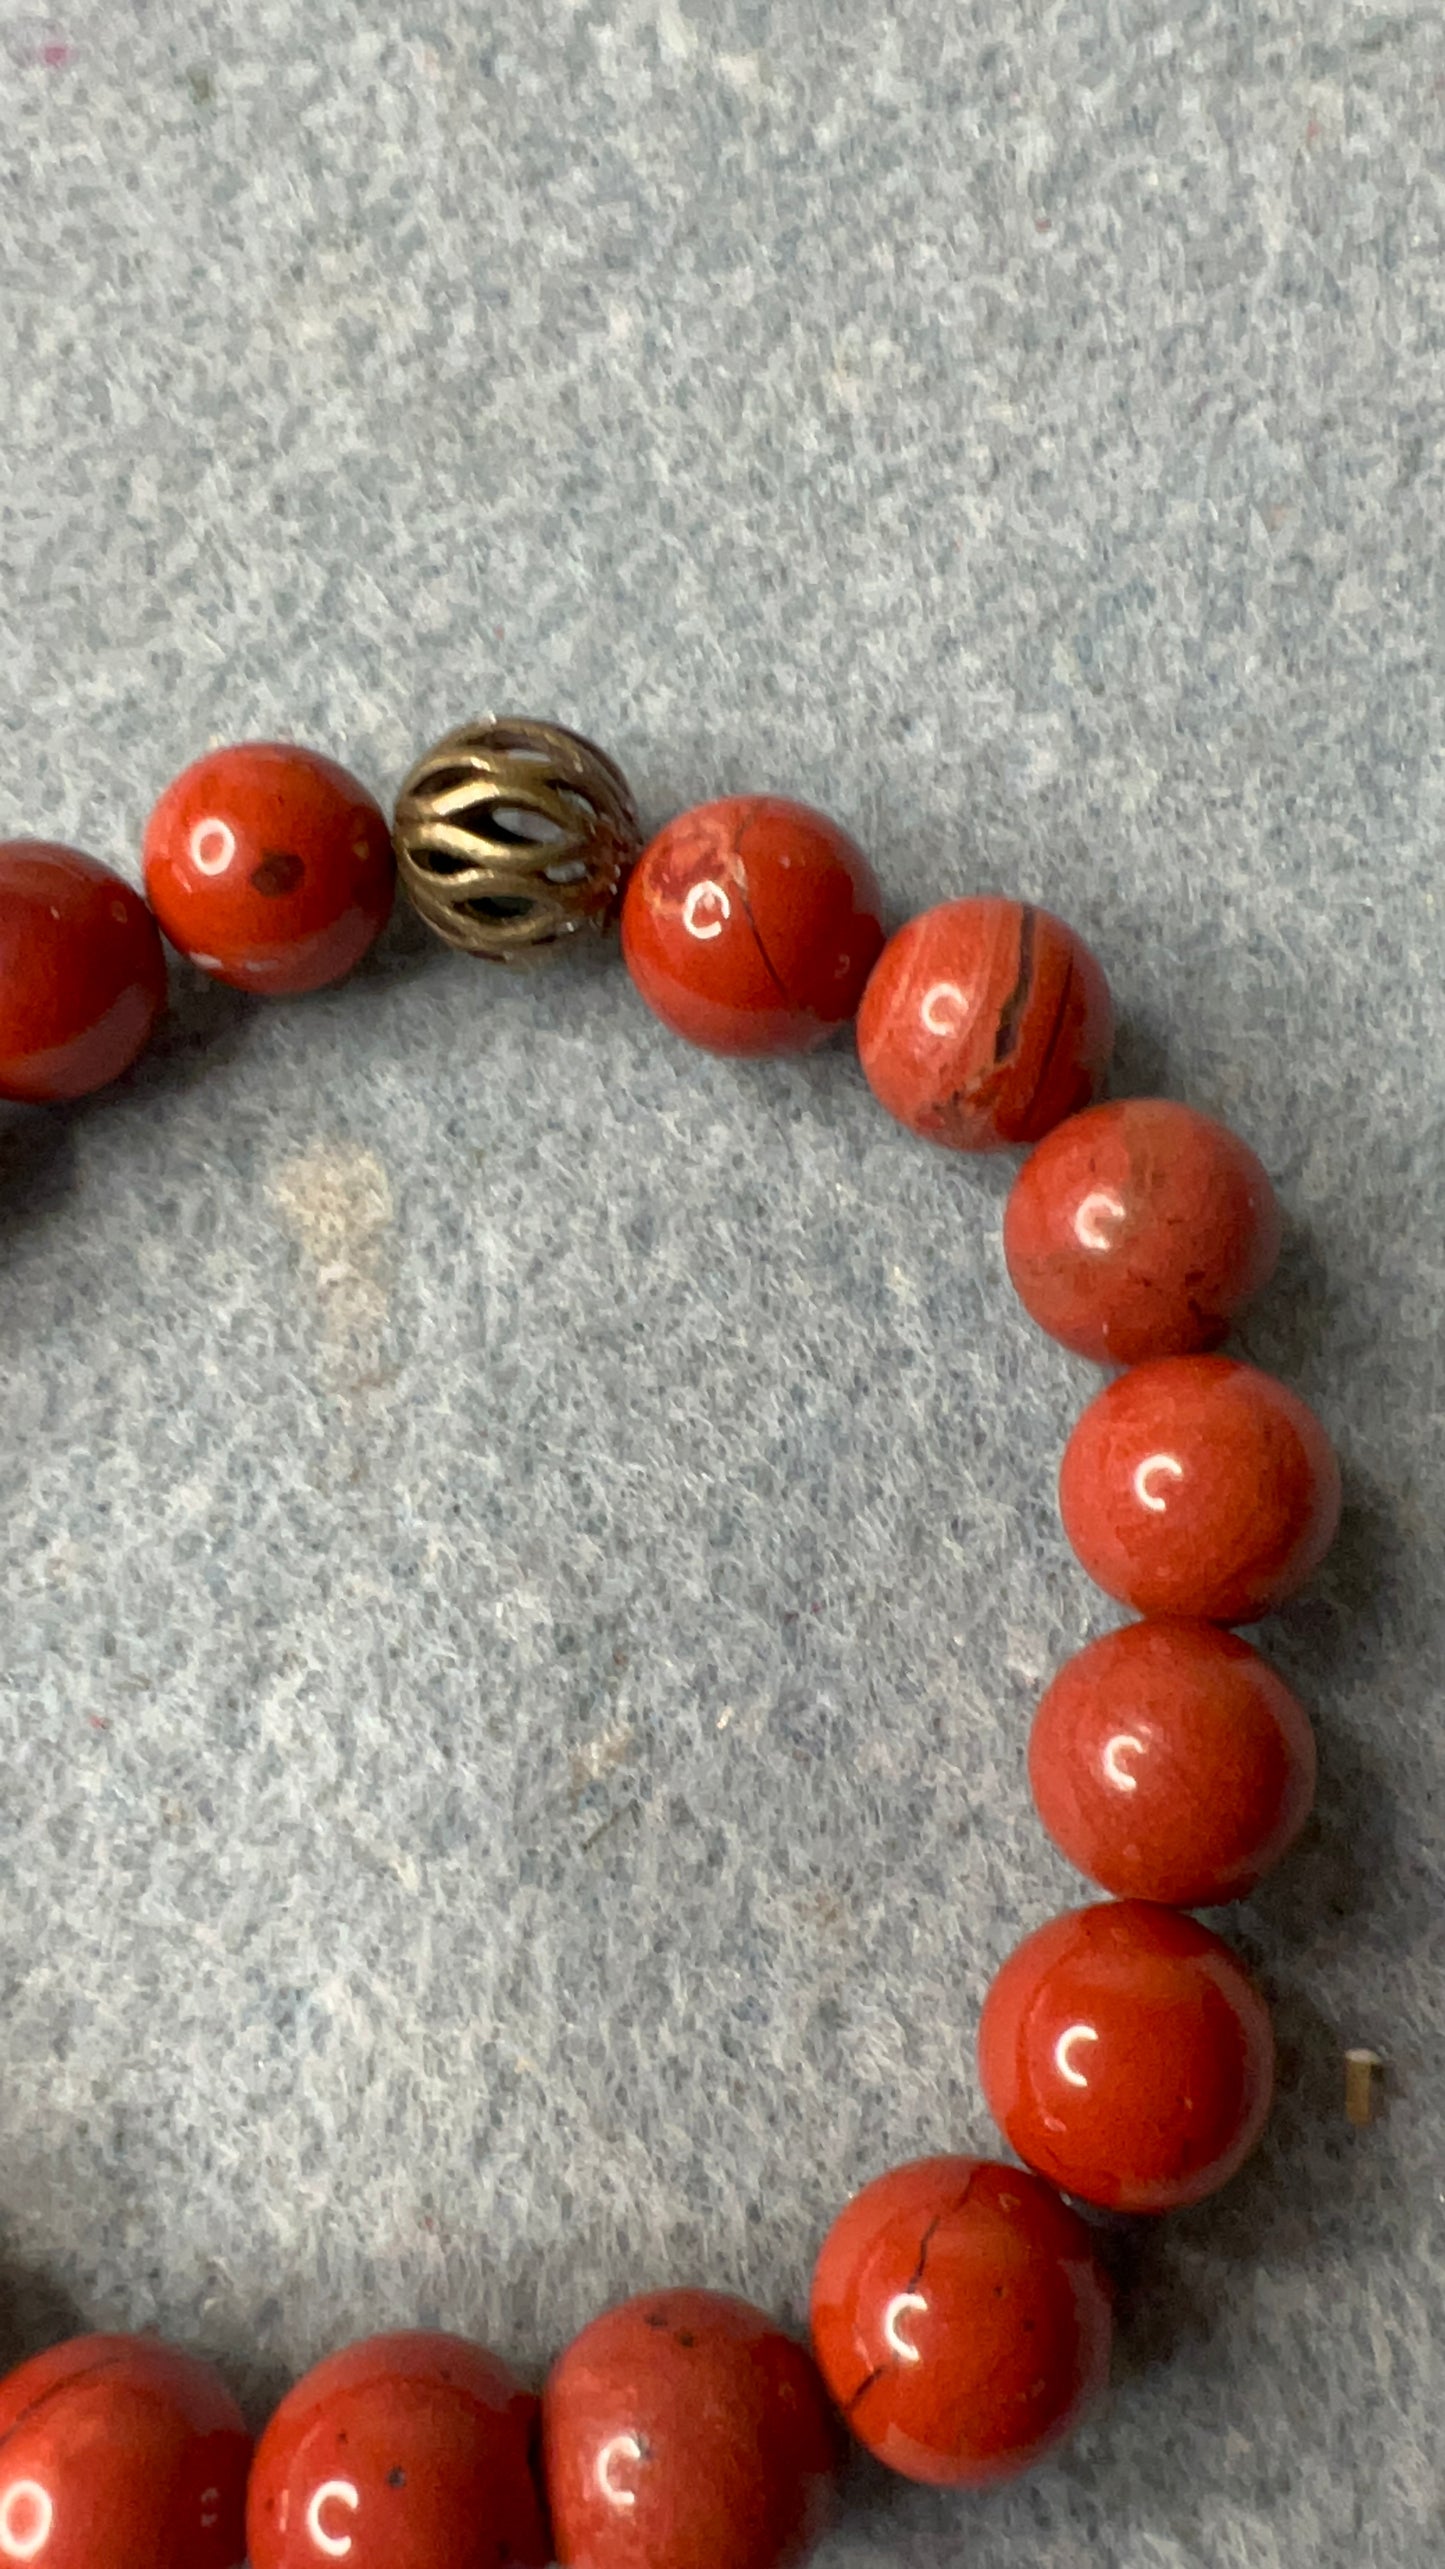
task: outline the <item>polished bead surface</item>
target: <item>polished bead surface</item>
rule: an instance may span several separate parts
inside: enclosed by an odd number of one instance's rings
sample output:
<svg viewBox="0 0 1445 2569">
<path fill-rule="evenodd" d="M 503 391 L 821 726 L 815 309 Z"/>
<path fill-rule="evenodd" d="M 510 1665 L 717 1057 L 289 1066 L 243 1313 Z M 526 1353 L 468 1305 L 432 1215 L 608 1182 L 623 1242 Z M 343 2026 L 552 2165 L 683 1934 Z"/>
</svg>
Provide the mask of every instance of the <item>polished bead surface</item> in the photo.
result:
<svg viewBox="0 0 1445 2569">
<path fill-rule="evenodd" d="M 290 2390 L 268 2425 L 257 2448 L 247 2516 L 251 2569 L 319 2569 L 323 2561 L 345 2559 L 349 2569 L 539 2569 L 552 2558 L 530 2455 L 538 2404 L 491 2353 L 469 2341 L 438 2332 L 396 2332 L 361 2340 L 324 2360 Z"/>
<path fill-rule="evenodd" d="M 544 2456 L 557 2559 L 567 2569 L 784 2569 L 805 2559 L 831 2519 L 841 2439 L 812 2359 L 762 2312 L 732 2297 L 700 2290 L 668 2290 L 637 2297 L 595 2319 L 559 2357 L 543 2393 Z"/>
<path fill-rule="evenodd" d="M 1074 2430 L 1108 2380 L 1113 2302 L 1084 2223 L 1039 2180 L 1001 2163 L 947 2155 L 913 2162 L 874 2180 L 844 2209 L 823 2244 L 812 2287 L 811 2324 L 818 2365 L 852 2433 L 884 2464 L 907 2477 L 936 2485 L 981 2486 L 1024 2471 Z"/>
<path fill-rule="evenodd" d="M 239 2407 L 212 2368 L 156 2339 L 92 2334 L 68 2341 L 23 2364 L 0 2382 L 0 2562 L 34 2563 L 37 2569 L 238 2569 L 245 2552 L 245 2491 L 251 2444 Z"/>
<path fill-rule="evenodd" d="M 1064 1666 L 1044 1694 L 1033 1724 L 1027 1761 L 1035 1802 L 1048 1834 L 1079 1869 L 1115 1895 L 1184 1907 L 1214 1906 L 1245 1896 L 1293 1844 L 1312 1807 L 1316 1769 L 1314 1736 L 1303 1706 L 1268 1662 L 1238 1636 L 1206 1621 L 1162 1619 L 1134 1624 L 1090 1643 Z"/>
<path fill-rule="evenodd" d="M 912 919 L 890 939 L 868 983 L 859 1012 L 858 1049 L 864 1072 L 878 1100 L 915 1134 L 950 1148 L 977 1152 L 1033 1143 L 1097 1096 L 1113 1046 L 1113 1011 L 1107 981 L 1094 955 L 1070 927 L 1047 911 L 1004 897 L 978 896 L 945 903 Z"/>
<path fill-rule="evenodd" d="M 881 894 L 867 859 L 839 827 L 810 807 L 776 797 L 739 795 L 697 807 L 672 820 L 645 849 L 629 880 L 622 913 L 623 956 L 640 995 L 670 1029 L 698 1046 L 725 1055 L 776 1055 L 810 1050 L 852 1019 L 883 939 Z"/>
<path fill-rule="evenodd" d="M 1340 1510 L 1340 1472 L 1326 1432 L 1308 1406 L 1276 1378 L 1221 1354 L 1164 1358 L 1131 1369 L 1097 1395 L 1076 1424 L 1063 1456 L 1059 1489 L 1065 1531 L 1084 1568 L 1110 1595 L 1145 1615 L 1180 1615 L 1231 1624 L 1256 1620 L 1292 1596 L 1309 1580 L 1333 1541 Z"/>
<path fill-rule="evenodd" d="M 201 758 L 172 782 L 154 809 L 144 837 L 148 896 L 167 936 L 197 967 L 230 986 L 269 996 L 303 994 L 342 979 L 369 949 L 391 914 L 395 873 L 390 831 L 380 808 L 361 784 L 333 761 L 309 749 L 262 742 L 225 748 Z"/>
<path fill-rule="evenodd" d="M 166 995 L 165 958 L 153 917 L 137 893 L 109 869 L 80 851 L 47 842 L 17 841 L 0 844 L 0 1097 L 26 1103 L 60 1102 L 89 1094 L 121 1075 L 144 1049 Z"/>
<path fill-rule="evenodd" d="M 1032 1153 L 1014 1184 L 1004 1215 L 1004 1247 L 1010 1275 L 1025 1308 L 1043 1329 L 1074 1351 L 1101 1363 L 1128 1365 L 1159 1356 L 1210 1350 L 1221 1342 L 1236 1314 L 1267 1281 L 1278 1259 L 1281 1231 L 1278 1205 L 1264 1167 L 1244 1142 L 1215 1120 L 1171 1100 L 1144 1097 L 1095 1105 L 1061 1123 Z"/>
<path fill-rule="evenodd" d="M 1219 1937 L 1178 1911 L 1135 1900 L 1071 1910 L 1028 1937 L 1002 1966 L 985 2000 L 978 2037 L 981 2078 L 990 2110 L 1015 2152 L 1049 2181 L 1085 2201 L 1128 2213 L 1159 2213 L 1201 2200 L 1224 2184 L 1255 2146 L 1268 2114 L 1273 2082 L 1273 2038 L 1267 2006 L 1237 1959 Z"/>
</svg>

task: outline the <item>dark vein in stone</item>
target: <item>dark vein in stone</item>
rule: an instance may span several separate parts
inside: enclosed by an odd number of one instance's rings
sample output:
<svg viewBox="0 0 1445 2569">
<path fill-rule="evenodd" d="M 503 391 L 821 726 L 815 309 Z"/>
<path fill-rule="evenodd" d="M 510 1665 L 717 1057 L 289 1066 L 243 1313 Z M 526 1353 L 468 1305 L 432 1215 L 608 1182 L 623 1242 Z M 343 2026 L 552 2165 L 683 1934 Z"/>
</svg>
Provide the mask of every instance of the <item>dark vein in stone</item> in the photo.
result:
<svg viewBox="0 0 1445 2569">
<path fill-rule="evenodd" d="M 1037 914 L 1031 905 L 1024 904 L 1021 913 L 1018 969 L 1015 983 L 1000 1011 L 995 1037 L 994 1060 L 996 1066 L 1001 1064 L 1012 1054 L 1031 991 L 1033 977 Z"/>
<path fill-rule="evenodd" d="M 1065 1028 L 1069 1003 L 1073 992 L 1076 975 L 1074 958 L 1070 956 L 1060 996 L 1045 1046 L 1039 1073 L 1034 1085 L 1032 1097 L 1036 1098 L 1043 1092 L 1051 1071 Z"/>
<path fill-rule="evenodd" d="M 771 959 L 760 933 L 749 895 L 745 860 L 742 853 L 742 838 L 747 827 L 745 822 L 735 840 L 733 853 L 736 870 L 735 888 L 763 964 L 785 1008 L 792 1005 L 788 992 Z"/>
<path fill-rule="evenodd" d="M 934 2238 L 942 2224 L 964 2208 L 972 2190 L 973 2178 L 956 2201 L 946 2205 L 928 2224 L 922 2236 L 914 2269 L 905 2286 L 901 2298 L 917 2293 Z M 879 2379 L 896 2368 L 899 2358 L 892 2356 L 868 2373 L 842 2409 L 845 2419 L 851 2419 L 859 2405 Z"/>
</svg>

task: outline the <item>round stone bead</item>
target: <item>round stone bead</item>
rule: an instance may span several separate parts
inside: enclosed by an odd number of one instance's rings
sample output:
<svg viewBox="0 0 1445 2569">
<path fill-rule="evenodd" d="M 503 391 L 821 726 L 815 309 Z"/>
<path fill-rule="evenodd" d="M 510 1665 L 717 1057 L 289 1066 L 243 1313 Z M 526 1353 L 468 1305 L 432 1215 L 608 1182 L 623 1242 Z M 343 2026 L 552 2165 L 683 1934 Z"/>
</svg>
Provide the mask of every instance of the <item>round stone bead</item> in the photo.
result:
<svg viewBox="0 0 1445 2569">
<path fill-rule="evenodd" d="M 1339 1468 L 1324 1429 L 1307 1405 L 1274 1377 L 1222 1355 L 1167 1357 L 1136 1367 L 1106 1387 L 1083 1412 L 1067 1444 L 1060 1473 L 1060 1505 L 1067 1535 L 1084 1568 L 1109 1594 L 1142 1614 L 1198 1617 L 1225 1624 L 1255 1621 L 1295 1594 L 1313 1574 L 1334 1539 L 1340 1508 Z"/>
<path fill-rule="evenodd" d="M 1071 2434 L 1107 2381 L 1112 2328 L 1112 2298 L 1084 2224 L 1048 2187 L 1012 2166 L 962 2157 L 934 2157 L 902 2166 L 868 2185 L 844 2210 L 826 2238 L 814 2277 L 811 2312 L 814 2347 L 826 2383 L 853 2434 L 886 2466 L 914 2480 L 940 2485 L 980 2486 L 1016 2475 Z"/>
<path fill-rule="evenodd" d="M 232 987 L 267 996 L 303 994 L 341 979 L 370 948 L 390 915 L 394 892 L 394 861 L 387 819 L 365 788 L 333 761 L 303 747 L 249 743 L 203 756 L 169 785 L 152 814 L 145 834 L 145 875 L 150 899 L 167 937 L 201 970 Z"/>
<path fill-rule="evenodd" d="M 132 888 L 98 861 L 72 848 L 44 842 L 16 841 L 0 844 L 0 1097 L 33 1104 L 83 1097 L 121 1075 L 144 1049 L 165 999 L 166 973 L 162 945 L 149 909 Z"/>
<path fill-rule="evenodd" d="M 68 2341 L 21 2365 L 0 2384 L 0 2562 L 35 2563 L 37 2569 L 235 2569 L 245 2550 L 245 2490 L 251 2443 L 240 2410 L 218 2375 L 205 2364 L 156 2340 L 92 2334 Z"/>
<path fill-rule="evenodd" d="M 1042 1697 L 1032 1729 L 1027 1760 L 1034 1798 L 1045 1829 L 1074 1864 L 1114 1895 L 1183 1907 L 1213 1906 L 1245 1896 L 1293 1844 L 1312 1807 L 1316 1768 L 1313 1731 L 1298 1698 L 1262 1657 L 1234 1634 L 1201 1620 L 1163 1619 L 1131 1625 L 1092 1642 L 1065 1665 Z"/>
<path fill-rule="evenodd" d="M 723 1055 L 755 1056 L 807 1052 L 851 1020 L 883 940 L 881 894 L 867 859 L 842 830 L 816 810 L 780 797 L 738 796 L 696 807 L 671 821 L 643 852 L 629 880 L 622 913 L 622 946 L 627 967 L 642 998 L 672 1031 L 701 1047 Z"/>
<path fill-rule="evenodd" d="M 1015 2152 L 1071 2196 L 1124 2213 L 1156 2214 L 1201 2200 L 1224 2184 L 1255 2146 L 1268 2114 L 1273 2082 L 1273 2038 L 1267 2006 L 1229 1947 L 1195 1920 L 1174 1910 L 1133 1900 L 1087 1907 L 1056 1918 L 1024 1941 L 1001 1968 L 984 2002 L 979 2035 L 980 2074 L 990 2110 Z"/>
<path fill-rule="evenodd" d="M 1022 1302 L 1039 1326 L 1071 1349 L 1100 1363 L 1130 1365 L 1153 1357 L 1210 1350 L 1222 1340 L 1236 1314 L 1268 1280 L 1278 1259 L 1281 1231 L 1277 1202 L 1263 1165 L 1243 1142 L 1211 1118 L 1170 1100 L 1144 1097 L 1096 1105 L 1058 1125 L 1029 1157 L 1014 1184 L 1003 1219 L 1008 1270 Z"/>
<path fill-rule="evenodd" d="M 812 2358 L 761 2312 L 731 2297 L 700 2290 L 669 2290 L 637 2297 L 595 2319 L 559 2358 L 543 2392 L 543 2449 L 557 2560 L 566 2569 L 785 2569 L 806 2559 L 831 2519 L 842 2442 Z"/>
<path fill-rule="evenodd" d="M 858 1049 L 865 1074 L 878 1100 L 915 1134 L 955 1150 L 984 1151 L 1033 1143 L 1097 1096 L 1113 1043 L 1113 1008 L 1105 976 L 1093 954 L 1069 926 L 1048 912 L 1009 898 L 982 896 L 947 902 L 912 919 L 890 939 L 869 981 L 858 1016 Z"/>
<path fill-rule="evenodd" d="M 538 2403 L 489 2352 L 467 2340 L 436 2332 L 398 2332 L 362 2340 L 324 2360 L 289 2391 L 259 2440 L 246 2517 L 251 2569 L 321 2569 L 322 2562 L 345 2559 L 349 2569 L 496 2569 L 499 2562 L 539 2569 L 552 2558 L 530 2457 Z"/>
</svg>

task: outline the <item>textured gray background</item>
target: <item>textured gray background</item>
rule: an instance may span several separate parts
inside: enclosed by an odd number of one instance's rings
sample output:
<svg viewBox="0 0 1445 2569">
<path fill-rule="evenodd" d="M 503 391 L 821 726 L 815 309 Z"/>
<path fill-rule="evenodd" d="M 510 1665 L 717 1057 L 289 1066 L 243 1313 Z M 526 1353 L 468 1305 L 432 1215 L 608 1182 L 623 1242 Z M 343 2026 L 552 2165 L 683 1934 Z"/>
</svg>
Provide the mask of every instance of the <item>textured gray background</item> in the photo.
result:
<svg viewBox="0 0 1445 2569">
<path fill-rule="evenodd" d="M 1283 1277 L 1245 1339 L 1315 1400 L 1342 1444 L 1348 1531 L 1316 1592 L 1263 1636 L 1318 1710 L 1325 1773 L 1311 1841 L 1234 1925 L 1278 2004 L 1286 2086 L 1267 2148 L 1225 2197 L 1157 2234 L 1104 2416 L 1028 2485 L 963 2503 L 859 2478 L 827 2569 L 1298 2569 L 1439 2559 L 1445 2191 L 1439 1718 L 1445 1651 L 1445 917 L 1440 894 L 1442 45 L 1437 11 L 1320 0 L 533 0 L 344 8 L 332 0 L 53 0 L 52 16 L 0 0 L 0 829 L 69 836 L 131 872 L 150 800 L 208 742 L 257 734 L 311 739 L 387 790 L 428 737 L 487 705 L 570 718 L 616 750 L 653 820 L 719 789 L 789 789 L 830 809 L 874 852 L 898 910 L 990 883 L 1058 905 L 1107 957 L 1123 1009 L 1122 1084 L 1165 1087 L 1235 1119 L 1275 1169 L 1294 1226 Z M 899 2154 L 992 2143 L 971 2060 L 981 1990 L 1016 1936 L 1082 1892 L 1032 1820 L 1021 1763 L 1028 1712 L 1049 1667 L 1112 1617 L 1068 1559 L 1051 1505 L 1055 1453 L 1093 1377 L 1034 1336 L 1005 1289 L 997 1220 L 1008 1171 L 934 1156 L 876 1113 L 845 1045 L 801 1065 L 731 1068 L 688 1053 L 645 1017 L 615 963 L 513 984 L 398 926 L 347 988 L 300 1005 L 252 1006 L 177 972 L 174 1022 L 142 1071 L 93 1108 L 4 1122 L 1 2190 L 7 2353 L 74 2324 L 157 2326 L 213 2351 L 256 2409 L 337 2338 L 423 2316 L 479 2333 L 533 2370 L 605 2298 L 660 2279 L 713 2279 L 797 2314 L 819 2232 L 847 2190 Z M 1365 2038 L 1394 2064 L 1389 2119 L 1359 2137 L 1340 2118 L 1338 2047 Z"/>
</svg>

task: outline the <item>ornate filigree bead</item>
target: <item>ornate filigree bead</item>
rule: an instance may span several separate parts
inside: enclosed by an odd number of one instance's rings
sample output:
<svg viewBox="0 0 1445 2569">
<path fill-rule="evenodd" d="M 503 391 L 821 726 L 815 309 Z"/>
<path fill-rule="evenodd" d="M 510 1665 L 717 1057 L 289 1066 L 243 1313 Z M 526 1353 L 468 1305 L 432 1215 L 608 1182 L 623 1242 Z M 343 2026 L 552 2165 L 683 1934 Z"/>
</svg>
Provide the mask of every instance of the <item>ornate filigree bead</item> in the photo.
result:
<svg viewBox="0 0 1445 2569">
<path fill-rule="evenodd" d="M 436 934 L 464 951 L 504 963 L 527 960 L 584 930 L 603 934 L 615 924 L 626 876 L 642 844 L 632 793 L 619 769 L 597 746 L 562 726 L 517 717 L 462 726 L 432 747 L 405 778 L 396 807 L 394 838 L 400 878 L 410 900 Z"/>
</svg>

